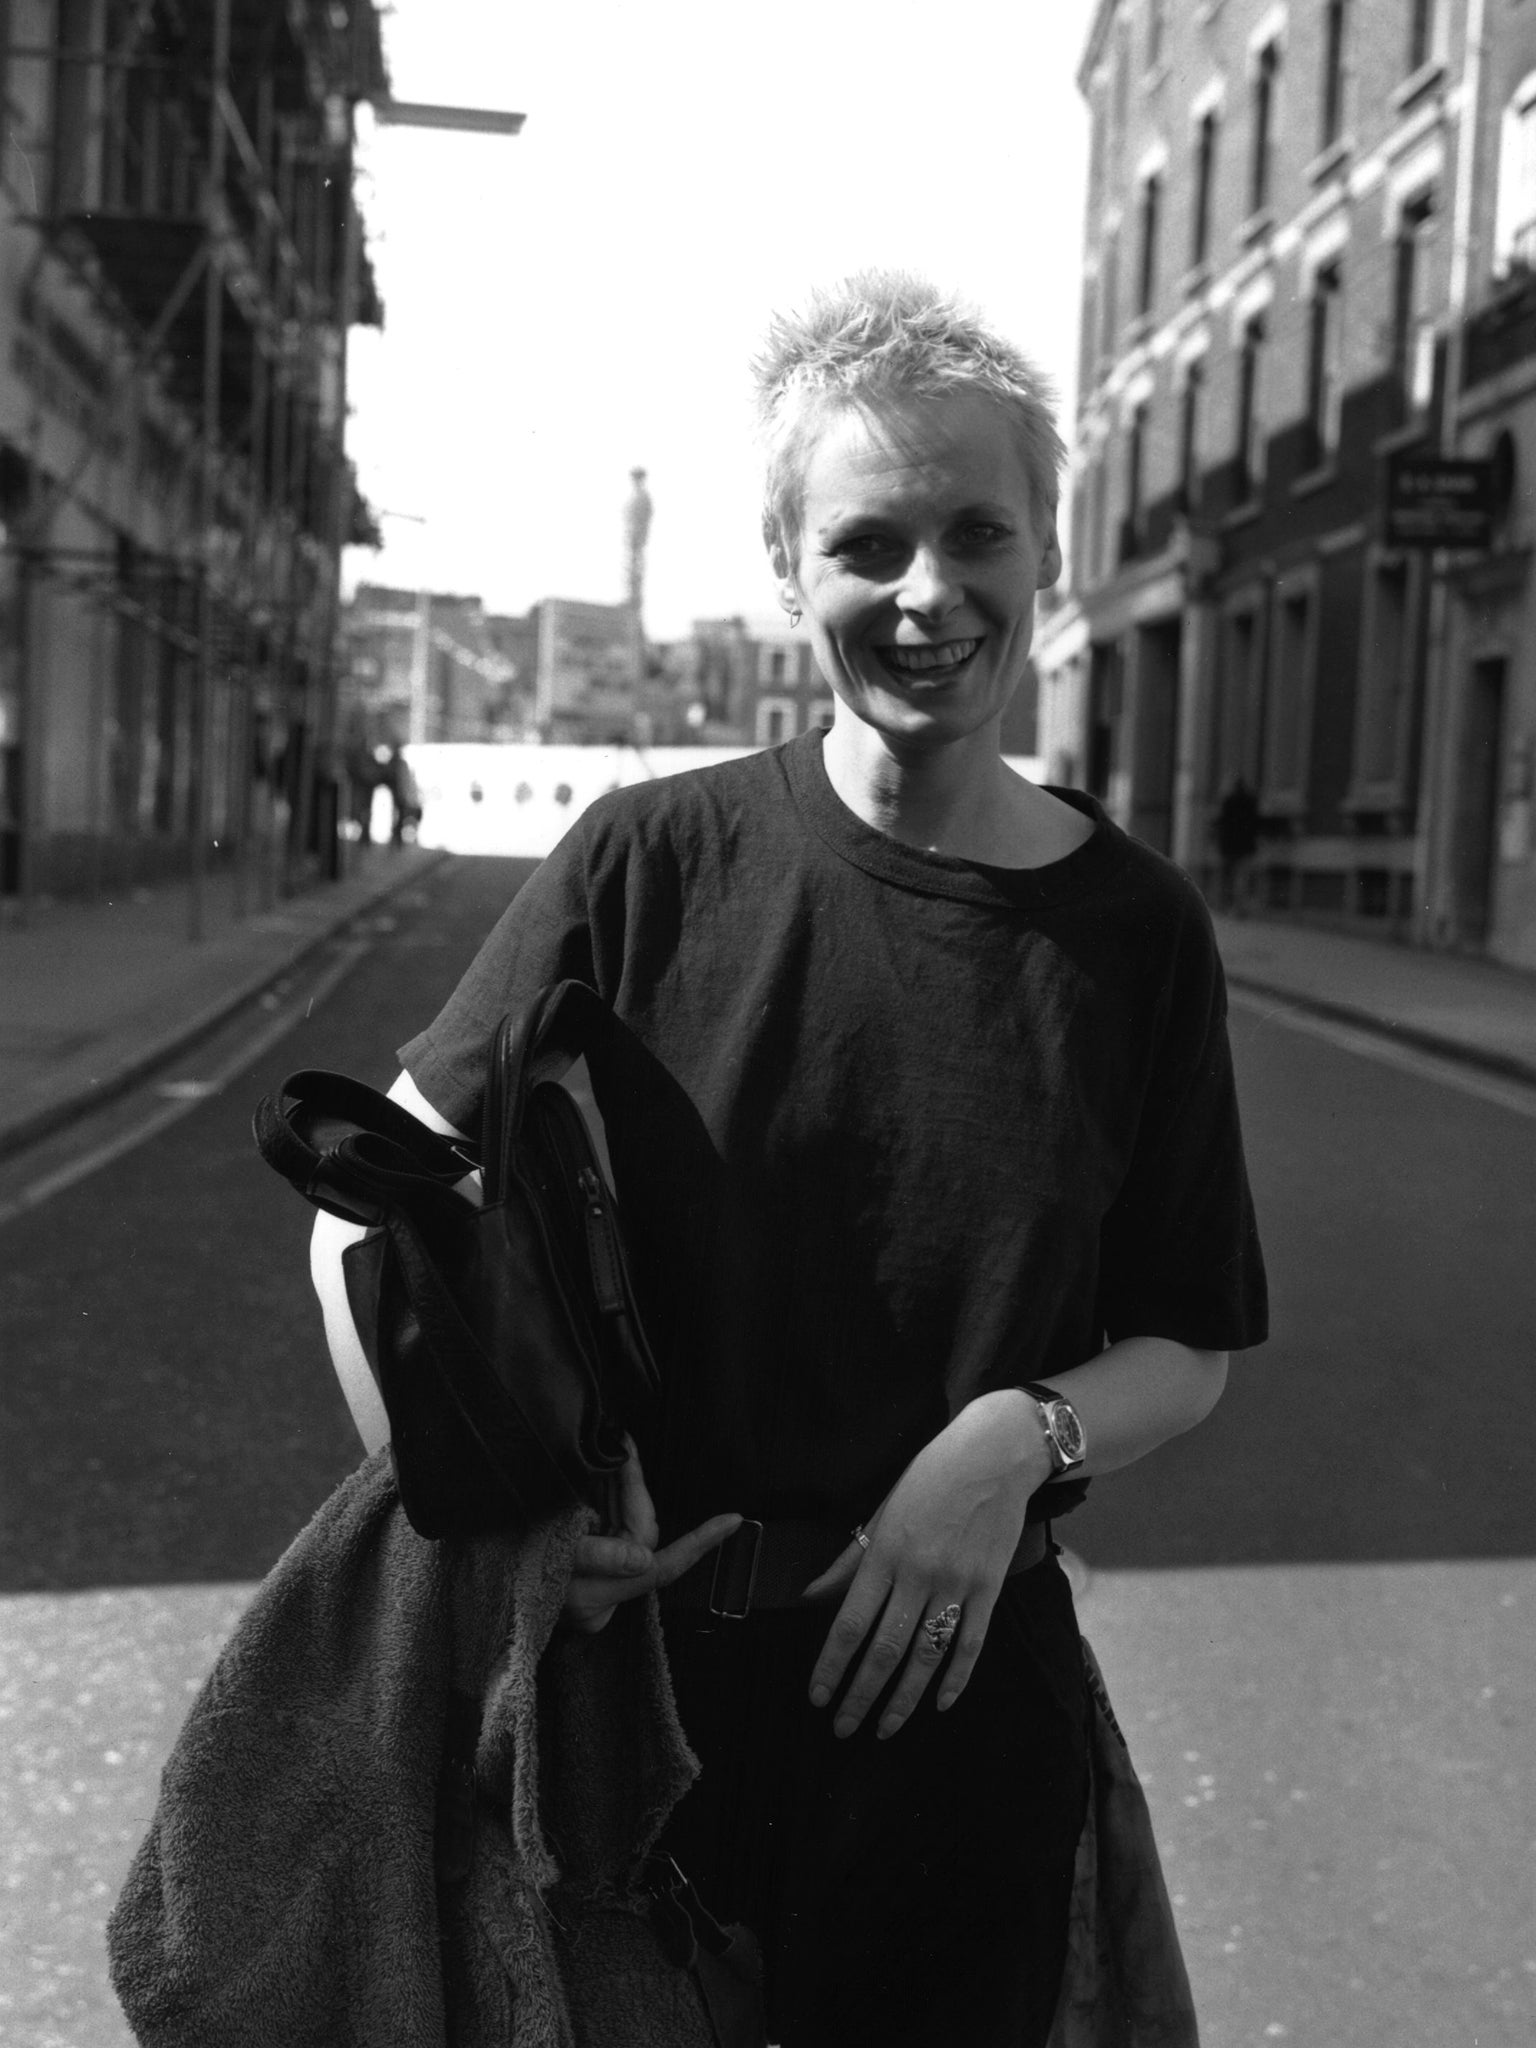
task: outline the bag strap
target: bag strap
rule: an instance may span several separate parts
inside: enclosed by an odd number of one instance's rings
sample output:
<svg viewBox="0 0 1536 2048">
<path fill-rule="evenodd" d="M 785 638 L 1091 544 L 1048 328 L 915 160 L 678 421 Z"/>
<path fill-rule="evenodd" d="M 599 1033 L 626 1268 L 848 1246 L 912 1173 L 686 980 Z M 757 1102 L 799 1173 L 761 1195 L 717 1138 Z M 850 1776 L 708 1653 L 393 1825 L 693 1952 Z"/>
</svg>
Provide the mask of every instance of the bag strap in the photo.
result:
<svg viewBox="0 0 1536 2048">
<path fill-rule="evenodd" d="M 520 1137 L 531 1087 L 580 1057 L 595 1053 L 600 1059 L 605 1048 L 614 1044 L 623 1028 L 592 987 L 569 978 L 546 988 L 521 1017 L 505 1016 L 496 1028 L 488 1060 L 480 1146 L 487 1203 L 500 1199 L 507 1189 L 513 1152 Z"/>
<path fill-rule="evenodd" d="M 289 1076 L 275 1097 L 263 1097 L 253 1114 L 253 1135 L 262 1157 L 313 1205 L 348 1220 L 376 1223 L 389 1200 L 450 1192 L 476 1164 L 466 1145 L 431 1131 L 406 1109 L 369 1085 L 327 1070 L 301 1070 Z"/>
</svg>

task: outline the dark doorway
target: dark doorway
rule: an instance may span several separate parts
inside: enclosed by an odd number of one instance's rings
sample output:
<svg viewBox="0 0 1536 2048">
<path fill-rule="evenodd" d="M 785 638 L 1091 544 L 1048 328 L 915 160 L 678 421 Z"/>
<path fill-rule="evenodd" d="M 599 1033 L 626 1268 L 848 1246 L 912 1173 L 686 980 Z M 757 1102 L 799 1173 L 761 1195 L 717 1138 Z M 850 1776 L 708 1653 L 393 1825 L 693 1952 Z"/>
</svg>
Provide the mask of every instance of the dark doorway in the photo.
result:
<svg viewBox="0 0 1536 2048">
<path fill-rule="evenodd" d="M 1500 756 L 1508 662 L 1499 656 L 1474 661 L 1470 673 L 1459 757 L 1452 855 L 1456 938 L 1463 946 L 1480 947 L 1486 943 L 1491 924 L 1496 860 Z"/>
<path fill-rule="evenodd" d="M 1086 790 L 1100 800 L 1108 796 L 1110 779 L 1116 764 L 1116 729 L 1121 715 L 1123 654 L 1120 642 L 1093 643 L 1091 654 L 1087 731 Z"/>
<path fill-rule="evenodd" d="M 1174 795 L 1182 634 L 1182 621 L 1176 617 L 1140 628 L 1138 635 L 1135 693 L 1131 831 L 1149 845 L 1166 855 L 1172 851 Z"/>
</svg>

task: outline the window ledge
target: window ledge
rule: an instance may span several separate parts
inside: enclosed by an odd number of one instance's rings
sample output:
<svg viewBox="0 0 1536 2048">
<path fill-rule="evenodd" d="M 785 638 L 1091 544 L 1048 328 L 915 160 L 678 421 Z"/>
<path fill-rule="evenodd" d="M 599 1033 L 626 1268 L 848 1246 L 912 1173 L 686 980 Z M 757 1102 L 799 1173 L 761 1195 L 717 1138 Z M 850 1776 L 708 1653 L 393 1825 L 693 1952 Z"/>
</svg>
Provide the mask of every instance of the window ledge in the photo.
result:
<svg viewBox="0 0 1536 2048">
<path fill-rule="evenodd" d="M 1338 472 L 1336 462 L 1330 458 L 1293 479 L 1290 486 L 1292 497 L 1303 497 L 1311 495 L 1325 488 L 1336 480 Z"/>
<path fill-rule="evenodd" d="M 1138 314 L 1128 323 L 1125 333 L 1126 352 L 1140 347 L 1151 337 L 1155 327 L 1155 317 L 1150 311 Z"/>
<path fill-rule="evenodd" d="M 1263 507 L 1261 498 L 1256 493 L 1226 513 L 1219 522 L 1223 531 L 1236 530 L 1253 523 L 1260 517 Z"/>
<path fill-rule="evenodd" d="M 1383 456 L 1427 443 L 1431 435 L 1427 410 L 1398 427 L 1376 437 L 1372 443 L 1372 454 Z"/>
<path fill-rule="evenodd" d="M 1239 239 L 1246 248 L 1270 237 L 1274 227 L 1274 214 L 1272 208 L 1266 206 L 1255 211 L 1244 220 L 1237 231 Z"/>
<path fill-rule="evenodd" d="M 1353 140 L 1348 136 L 1342 136 L 1324 147 L 1306 167 L 1304 175 L 1310 184 L 1315 187 L 1342 173 L 1353 152 Z"/>
<path fill-rule="evenodd" d="M 1143 76 L 1142 82 L 1143 90 L 1147 92 L 1153 92 L 1160 88 L 1170 75 L 1171 69 L 1169 59 L 1165 56 L 1159 58 L 1156 63 L 1148 67 Z"/>
<path fill-rule="evenodd" d="M 1395 88 L 1389 95 L 1389 102 L 1397 111 L 1406 113 L 1422 98 L 1443 82 L 1446 70 L 1444 59 L 1435 57 L 1422 64 Z"/>
<path fill-rule="evenodd" d="M 1179 288 L 1182 296 L 1187 299 L 1196 297 L 1209 285 L 1212 277 L 1212 267 L 1208 259 L 1203 259 L 1188 269 L 1180 281 Z"/>
</svg>

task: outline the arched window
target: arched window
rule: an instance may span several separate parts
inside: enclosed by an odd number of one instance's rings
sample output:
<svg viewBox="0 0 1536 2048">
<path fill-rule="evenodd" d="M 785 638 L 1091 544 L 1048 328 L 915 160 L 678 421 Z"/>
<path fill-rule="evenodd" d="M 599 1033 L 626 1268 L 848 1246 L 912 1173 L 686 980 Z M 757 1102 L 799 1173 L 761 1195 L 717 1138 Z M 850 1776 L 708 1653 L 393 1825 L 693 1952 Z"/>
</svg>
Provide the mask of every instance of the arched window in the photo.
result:
<svg viewBox="0 0 1536 2048">
<path fill-rule="evenodd" d="M 1515 268 L 1536 268 L 1536 71 L 1527 74 L 1509 100 L 1503 115 L 1495 230 L 1495 268 L 1501 275 Z"/>
</svg>

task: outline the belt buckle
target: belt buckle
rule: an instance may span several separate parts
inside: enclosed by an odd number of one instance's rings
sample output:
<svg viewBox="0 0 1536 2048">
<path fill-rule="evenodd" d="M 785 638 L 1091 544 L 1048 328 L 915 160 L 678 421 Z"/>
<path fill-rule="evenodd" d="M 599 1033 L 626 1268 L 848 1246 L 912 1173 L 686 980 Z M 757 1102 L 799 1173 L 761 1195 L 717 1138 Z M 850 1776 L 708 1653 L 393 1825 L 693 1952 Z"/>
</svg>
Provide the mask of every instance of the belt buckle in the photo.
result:
<svg viewBox="0 0 1536 2048">
<path fill-rule="evenodd" d="M 750 1610 L 757 1580 L 764 1525 L 760 1520 L 745 1519 L 736 1531 L 718 1547 L 715 1556 L 707 1611 L 712 1620 L 743 1620 Z M 725 1604 L 722 1595 L 735 1590 L 729 1584 L 722 1589 L 722 1569 L 738 1581 L 744 1569 L 746 1584 L 739 1605 Z M 751 1546 L 750 1558 L 743 1568 L 738 1562 L 740 1540 L 750 1535 Z"/>
</svg>

